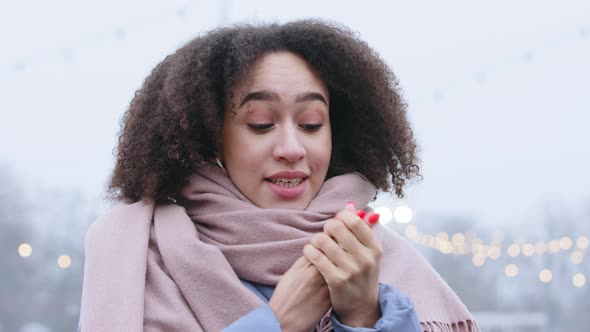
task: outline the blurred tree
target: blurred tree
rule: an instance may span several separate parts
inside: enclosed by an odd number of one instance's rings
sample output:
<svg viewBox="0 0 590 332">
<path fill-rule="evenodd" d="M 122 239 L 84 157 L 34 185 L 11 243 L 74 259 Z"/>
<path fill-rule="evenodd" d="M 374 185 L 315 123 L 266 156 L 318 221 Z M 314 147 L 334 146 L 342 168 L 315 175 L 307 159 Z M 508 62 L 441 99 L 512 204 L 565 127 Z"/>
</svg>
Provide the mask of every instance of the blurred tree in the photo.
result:
<svg viewBox="0 0 590 332">
<path fill-rule="evenodd" d="M 2 213 L 0 217 L 0 258 L 0 268 L 3 272 L 0 284 L 0 324 L 5 331 L 17 331 L 30 322 L 40 323 L 54 331 L 66 331 L 73 330 L 77 327 L 83 275 L 83 246 L 86 229 L 97 213 L 98 202 L 92 203 L 79 193 L 50 190 L 37 188 L 25 198 L 20 184 L 6 168 L 0 168 L 0 209 Z M 28 257 L 21 257 L 16 250 L 23 243 L 29 243 L 32 247 L 32 254 Z M 72 262 L 61 267 L 58 264 L 58 258 L 67 255 Z"/>
</svg>

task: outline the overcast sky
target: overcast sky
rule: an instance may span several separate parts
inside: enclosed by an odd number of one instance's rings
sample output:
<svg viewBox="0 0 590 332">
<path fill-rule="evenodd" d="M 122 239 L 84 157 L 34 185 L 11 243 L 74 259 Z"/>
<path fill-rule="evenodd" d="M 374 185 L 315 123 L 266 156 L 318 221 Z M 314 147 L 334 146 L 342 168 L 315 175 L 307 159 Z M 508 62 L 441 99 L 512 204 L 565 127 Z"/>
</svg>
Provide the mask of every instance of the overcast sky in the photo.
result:
<svg viewBox="0 0 590 332">
<path fill-rule="evenodd" d="M 406 203 L 416 211 L 417 220 L 426 215 L 458 215 L 472 217 L 488 224 L 516 224 L 533 226 L 547 202 L 562 202 L 575 208 L 590 202 L 590 133 L 588 129 L 590 122 L 590 1 L 288 1 L 113 1 L 0 1 L 0 164 L 8 165 L 28 184 L 80 190 L 90 195 L 101 193 L 113 163 L 112 153 L 121 116 L 134 93 L 154 66 L 170 53 L 200 32 L 213 28 L 223 22 L 286 21 L 298 18 L 315 17 L 333 20 L 349 26 L 378 51 L 392 67 L 404 89 L 417 139 L 422 149 L 423 181 L 409 188 Z"/>
</svg>

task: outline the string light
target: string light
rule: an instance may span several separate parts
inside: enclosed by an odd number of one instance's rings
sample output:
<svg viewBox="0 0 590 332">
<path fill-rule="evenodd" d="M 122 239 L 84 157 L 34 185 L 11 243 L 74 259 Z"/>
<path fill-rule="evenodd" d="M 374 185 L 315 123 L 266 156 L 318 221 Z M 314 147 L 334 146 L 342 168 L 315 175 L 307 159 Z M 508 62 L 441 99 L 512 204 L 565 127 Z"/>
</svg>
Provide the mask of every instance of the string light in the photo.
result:
<svg viewBox="0 0 590 332">
<path fill-rule="evenodd" d="M 573 254 L 570 255 L 570 259 L 573 264 L 580 265 L 583 260 L 583 253 L 580 251 L 577 250 L 571 253 Z"/>
<path fill-rule="evenodd" d="M 557 253 L 560 249 L 560 241 L 558 240 L 552 240 L 549 242 L 548 249 L 549 253 Z"/>
<path fill-rule="evenodd" d="M 559 242 L 560 244 L 560 248 L 563 250 L 569 250 L 572 246 L 573 242 L 572 242 L 571 238 L 567 237 L 562 237 Z"/>
<path fill-rule="evenodd" d="M 492 259 L 496 260 L 496 259 L 500 258 L 501 254 L 501 250 L 500 246 L 494 245 L 488 249 L 488 256 Z"/>
<path fill-rule="evenodd" d="M 390 224 L 393 218 L 393 215 L 391 209 L 387 207 L 380 207 L 376 209 L 375 208 L 375 213 L 377 213 L 380 215 L 379 220 L 379 222 L 385 225 Z"/>
<path fill-rule="evenodd" d="M 547 252 L 548 248 L 547 244 L 544 242 L 537 242 L 535 246 L 535 250 L 537 254 L 537 255 L 541 255 Z"/>
<path fill-rule="evenodd" d="M 515 257 L 519 256 L 520 252 L 520 246 L 517 244 L 512 244 L 508 247 L 507 252 L 510 257 Z"/>
<path fill-rule="evenodd" d="M 413 212 L 409 207 L 405 206 L 400 206 L 396 207 L 393 214 L 394 218 L 398 223 L 405 224 L 409 223 L 412 220 L 413 216 Z"/>
<path fill-rule="evenodd" d="M 448 254 L 452 252 L 453 252 L 453 246 L 450 242 L 446 241 L 443 242 L 439 244 L 439 246 L 440 251 L 444 254 Z"/>
<path fill-rule="evenodd" d="M 452 241 L 456 246 L 463 245 L 465 241 L 465 236 L 461 233 L 455 233 L 452 237 Z"/>
<path fill-rule="evenodd" d="M 66 269 L 70 267 L 71 263 L 71 259 L 70 256 L 66 255 L 60 255 L 58 259 L 58 266 L 62 268 L 62 269 Z"/>
<path fill-rule="evenodd" d="M 438 234 L 437 232 L 436 238 L 440 240 L 438 241 L 448 241 L 448 234 L 445 232 L 439 232 Z"/>
<path fill-rule="evenodd" d="M 419 244 L 433 249 L 445 254 L 464 255 L 471 254 L 471 260 L 473 265 L 477 267 L 484 266 L 487 258 L 496 260 L 501 257 L 502 247 L 503 233 L 499 232 L 494 232 L 494 239 L 492 243 L 488 245 L 471 230 L 463 233 L 458 232 L 453 234 L 449 239 L 449 234 L 445 232 L 437 232 L 435 236 L 423 233 L 418 229 L 416 225 L 409 225 L 405 227 L 404 232 L 407 238 Z M 522 237 L 517 237 L 506 249 L 507 255 L 513 258 L 521 255 L 528 257 L 535 255 L 553 254 L 562 251 L 574 249 L 569 257 L 572 263 L 578 265 L 582 263 L 584 257 L 584 253 L 589 243 L 587 236 L 577 236 L 575 243 L 575 248 L 573 239 L 568 236 L 564 236 L 558 239 L 552 239 L 548 241 L 539 241 L 535 243 L 529 242 Z M 504 269 L 504 273 L 509 277 L 515 277 L 518 273 L 518 267 L 514 264 L 507 264 Z M 552 281 L 552 272 L 548 269 L 544 269 L 539 274 L 539 279 L 544 283 L 548 283 Z M 585 277 L 582 275 L 575 278 L 578 284 L 585 284 Z"/>
<path fill-rule="evenodd" d="M 480 267 L 484 265 L 485 263 L 486 257 L 483 255 L 481 254 L 477 254 L 472 257 L 472 262 L 476 267 Z"/>
<path fill-rule="evenodd" d="M 552 279 L 552 272 L 548 269 L 543 269 L 539 274 L 539 279 L 544 283 L 549 283 Z"/>
<path fill-rule="evenodd" d="M 573 284 L 577 287 L 581 287 L 585 285 L 586 281 L 586 280 L 585 276 L 581 273 L 578 273 L 574 275 L 572 279 Z"/>
<path fill-rule="evenodd" d="M 576 243 L 576 247 L 580 249 L 586 249 L 588 246 L 590 241 L 589 241 L 588 237 L 584 236 L 581 236 L 577 238 Z"/>
<path fill-rule="evenodd" d="M 515 277 L 518 273 L 518 267 L 514 264 L 507 264 L 504 270 L 507 277 Z"/>
<path fill-rule="evenodd" d="M 535 246 L 529 243 L 525 243 L 522 247 L 522 251 L 523 255 L 529 257 L 534 255 L 535 251 Z"/>
<path fill-rule="evenodd" d="M 127 36 L 127 32 L 143 26 L 153 25 L 154 21 L 161 19 L 163 20 L 173 16 L 180 19 L 186 16 L 187 9 L 190 3 L 183 5 L 157 11 L 156 14 L 140 18 L 129 24 L 124 27 L 120 27 L 104 31 L 97 33 L 92 36 L 88 36 L 82 40 L 74 42 L 62 49 L 54 50 L 48 50 L 29 56 L 28 59 L 20 59 L 11 64 L 0 64 L 0 73 L 4 73 L 12 71 L 16 73 L 23 73 L 29 66 L 39 62 L 45 62 L 49 59 L 62 59 L 67 63 L 73 63 L 73 55 L 78 49 L 86 47 L 92 44 L 101 42 L 110 37 L 123 42 Z M 2 76 L 7 78 L 7 75 Z"/>
<path fill-rule="evenodd" d="M 529 47 L 527 50 L 521 51 L 520 55 L 507 57 L 499 60 L 495 63 L 476 70 L 473 74 L 463 75 L 456 79 L 450 81 L 445 86 L 441 86 L 437 88 L 431 93 L 413 99 L 415 105 L 423 102 L 430 101 L 437 103 L 441 102 L 446 93 L 453 90 L 457 90 L 458 87 L 470 84 L 474 81 L 480 84 L 489 79 L 490 73 L 505 70 L 516 65 L 531 64 L 539 54 L 552 48 L 559 48 L 560 44 L 572 40 L 569 36 L 574 35 L 578 35 L 580 40 L 584 40 L 588 35 L 588 31 L 586 27 L 581 27 L 576 30 L 564 33 L 557 37 L 546 41 L 534 47 Z"/>
<path fill-rule="evenodd" d="M 29 257 L 32 253 L 32 248 L 30 244 L 26 243 L 22 243 L 18 248 L 18 254 L 22 257 Z"/>
<path fill-rule="evenodd" d="M 439 232 L 434 236 L 426 234 L 420 232 L 415 225 L 410 225 L 405 228 L 405 236 L 420 244 L 439 249 L 447 243 L 454 247 L 461 247 L 469 239 L 471 239 L 471 248 L 470 252 L 473 254 L 482 253 L 487 256 L 498 256 L 495 252 L 499 249 L 502 252 L 502 244 L 498 235 L 502 233 L 495 232 L 494 239 L 492 243 L 488 245 L 472 231 L 468 231 L 464 233 L 455 233 L 449 238 L 449 234 L 445 232 Z M 574 249 L 572 237 L 566 236 L 557 239 L 552 239 L 548 241 L 539 241 L 534 244 L 526 241 L 521 236 L 505 249 L 509 257 L 517 257 L 522 254 L 523 256 L 530 257 L 534 255 L 542 255 L 546 253 L 554 253 Z M 588 246 L 588 237 L 584 236 L 579 236 L 576 241 L 576 250 L 585 250 Z M 457 252 L 458 250 L 453 249 L 449 252 Z"/>
</svg>

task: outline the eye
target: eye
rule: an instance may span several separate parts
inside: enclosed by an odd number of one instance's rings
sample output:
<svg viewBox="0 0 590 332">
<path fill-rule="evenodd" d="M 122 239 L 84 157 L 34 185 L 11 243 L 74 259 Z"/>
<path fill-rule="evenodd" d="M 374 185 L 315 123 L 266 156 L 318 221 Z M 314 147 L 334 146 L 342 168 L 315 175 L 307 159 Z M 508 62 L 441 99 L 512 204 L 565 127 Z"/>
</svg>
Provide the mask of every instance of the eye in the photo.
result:
<svg viewBox="0 0 590 332">
<path fill-rule="evenodd" d="M 306 131 L 311 132 L 316 132 L 324 125 L 321 123 L 318 123 L 314 124 L 301 124 L 300 127 Z"/>
<path fill-rule="evenodd" d="M 260 132 L 265 131 L 273 127 L 273 124 L 271 123 L 248 123 L 247 126 L 251 129 L 255 131 L 259 131 Z"/>
</svg>

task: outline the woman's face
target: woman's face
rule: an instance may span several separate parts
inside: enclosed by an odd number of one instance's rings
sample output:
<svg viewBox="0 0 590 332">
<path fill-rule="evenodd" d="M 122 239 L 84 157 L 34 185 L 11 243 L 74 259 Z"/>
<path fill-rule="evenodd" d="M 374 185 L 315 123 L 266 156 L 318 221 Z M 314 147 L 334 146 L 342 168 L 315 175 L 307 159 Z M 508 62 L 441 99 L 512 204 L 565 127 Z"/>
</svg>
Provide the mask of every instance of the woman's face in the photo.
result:
<svg viewBox="0 0 590 332">
<path fill-rule="evenodd" d="M 291 52 L 276 52 L 264 55 L 252 69 L 248 77 L 233 88 L 231 102 L 226 102 L 223 130 L 222 160 L 230 177 L 240 191 L 257 206 L 267 208 L 305 209 L 318 192 L 326 176 L 330 161 L 331 151 L 331 131 L 329 117 L 329 96 L 327 86 L 303 59 Z"/>
</svg>

